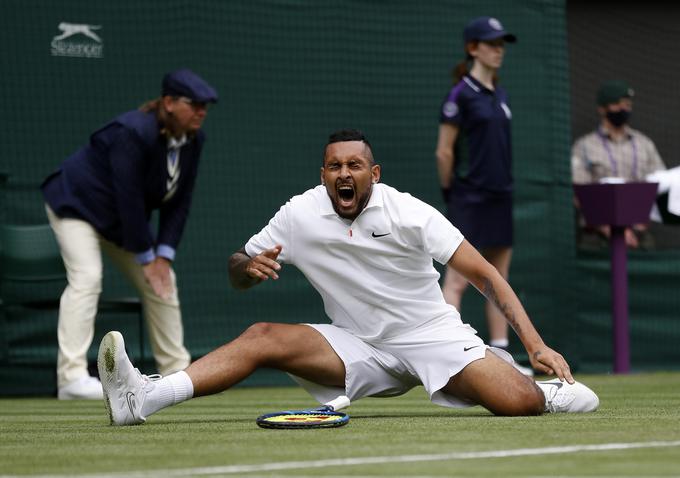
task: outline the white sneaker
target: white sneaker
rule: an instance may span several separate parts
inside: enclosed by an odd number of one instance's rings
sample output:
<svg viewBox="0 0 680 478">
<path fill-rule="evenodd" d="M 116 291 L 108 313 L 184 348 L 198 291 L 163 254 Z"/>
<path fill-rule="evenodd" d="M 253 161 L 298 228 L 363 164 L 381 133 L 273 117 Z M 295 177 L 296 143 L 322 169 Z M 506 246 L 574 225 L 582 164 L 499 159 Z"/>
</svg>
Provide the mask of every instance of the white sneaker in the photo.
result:
<svg viewBox="0 0 680 478">
<path fill-rule="evenodd" d="M 62 400 L 85 399 L 94 400 L 103 398 L 102 384 L 97 378 L 87 375 L 58 389 L 58 399 Z"/>
<path fill-rule="evenodd" d="M 599 398 L 593 391 L 584 385 L 578 382 L 571 384 L 565 381 L 563 382 L 558 379 L 547 380 L 549 381 L 536 382 L 543 392 L 546 400 L 545 411 L 552 413 L 568 413 L 591 412 L 596 410 L 599 405 Z"/>
<path fill-rule="evenodd" d="M 100 344 L 98 356 L 98 368 L 104 394 L 104 398 L 111 424 L 119 426 L 140 424 L 146 422 L 146 417 L 142 416 L 141 411 L 146 398 L 147 388 L 150 382 L 150 378 L 140 373 L 138 369 L 134 368 L 126 353 L 122 335 L 116 331 L 111 331 L 104 336 Z"/>
</svg>

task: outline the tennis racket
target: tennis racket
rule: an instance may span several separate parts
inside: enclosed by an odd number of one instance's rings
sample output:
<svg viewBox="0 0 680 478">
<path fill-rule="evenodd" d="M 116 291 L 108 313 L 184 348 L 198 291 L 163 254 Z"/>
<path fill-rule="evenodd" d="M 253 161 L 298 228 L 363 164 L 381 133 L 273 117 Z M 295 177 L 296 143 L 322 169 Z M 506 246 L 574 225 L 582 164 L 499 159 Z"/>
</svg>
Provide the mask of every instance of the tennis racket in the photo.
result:
<svg viewBox="0 0 680 478">
<path fill-rule="evenodd" d="M 345 425 L 349 422 L 349 415 L 338 411 L 350 405 L 350 400 L 345 396 L 341 396 L 317 408 L 311 409 L 281 411 L 262 415 L 256 419 L 257 425 L 263 428 L 278 429 L 301 429 L 328 428 L 339 427 Z"/>
</svg>

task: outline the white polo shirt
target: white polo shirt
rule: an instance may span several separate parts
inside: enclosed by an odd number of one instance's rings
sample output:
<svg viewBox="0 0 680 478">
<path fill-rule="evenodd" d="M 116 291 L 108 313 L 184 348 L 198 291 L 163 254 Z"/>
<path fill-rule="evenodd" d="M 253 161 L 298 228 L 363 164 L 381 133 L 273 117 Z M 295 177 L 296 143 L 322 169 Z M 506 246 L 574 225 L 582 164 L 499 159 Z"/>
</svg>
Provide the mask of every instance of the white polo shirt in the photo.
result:
<svg viewBox="0 0 680 478">
<path fill-rule="evenodd" d="M 341 218 L 334 210 L 324 186 L 320 185 L 290 199 L 260 232 L 251 237 L 246 245 L 246 252 L 252 257 L 278 244 L 282 246 L 279 262 L 295 265 L 322 296 L 325 311 L 335 325 L 370 343 L 396 336 L 430 322 L 445 319 L 460 322 L 460 316 L 454 307 L 445 302 L 438 282 L 439 274 L 433 266 L 432 258 L 445 265 L 462 241 L 463 235 L 436 209 L 410 195 L 383 184 L 375 184 L 367 206 L 354 221 Z"/>
</svg>

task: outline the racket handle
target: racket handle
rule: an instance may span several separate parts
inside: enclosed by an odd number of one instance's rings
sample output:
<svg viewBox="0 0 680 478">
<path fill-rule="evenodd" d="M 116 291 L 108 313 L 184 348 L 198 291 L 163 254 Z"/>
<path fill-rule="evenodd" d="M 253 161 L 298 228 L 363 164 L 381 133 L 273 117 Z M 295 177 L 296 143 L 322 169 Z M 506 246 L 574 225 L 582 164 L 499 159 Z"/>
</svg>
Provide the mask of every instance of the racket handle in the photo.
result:
<svg viewBox="0 0 680 478">
<path fill-rule="evenodd" d="M 350 401 L 348 397 L 341 395 L 335 399 L 324 404 L 327 407 L 334 411 L 337 411 L 347 407 L 350 405 Z"/>
</svg>

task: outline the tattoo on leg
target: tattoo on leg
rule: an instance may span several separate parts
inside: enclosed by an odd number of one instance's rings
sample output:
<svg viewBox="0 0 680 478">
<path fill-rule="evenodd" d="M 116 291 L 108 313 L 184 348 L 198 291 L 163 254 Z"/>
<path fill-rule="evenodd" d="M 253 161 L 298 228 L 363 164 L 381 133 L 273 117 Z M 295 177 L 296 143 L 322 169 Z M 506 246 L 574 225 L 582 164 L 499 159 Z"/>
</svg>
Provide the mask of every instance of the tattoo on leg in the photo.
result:
<svg viewBox="0 0 680 478">
<path fill-rule="evenodd" d="M 485 278 L 482 291 L 486 298 L 498 307 L 501 312 L 515 332 L 519 335 L 521 331 L 514 312 L 508 303 L 501 303 L 491 281 Z"/>
</svg>

